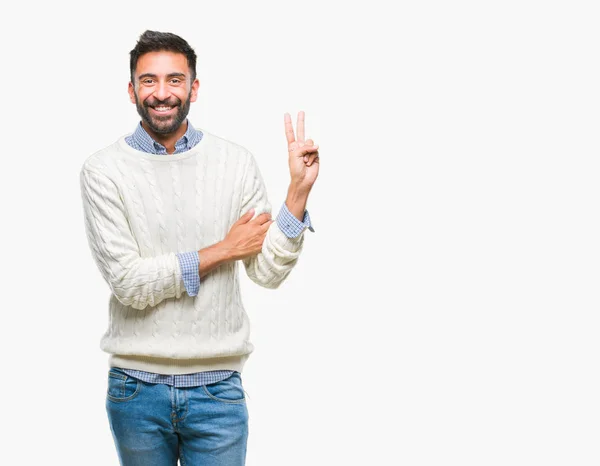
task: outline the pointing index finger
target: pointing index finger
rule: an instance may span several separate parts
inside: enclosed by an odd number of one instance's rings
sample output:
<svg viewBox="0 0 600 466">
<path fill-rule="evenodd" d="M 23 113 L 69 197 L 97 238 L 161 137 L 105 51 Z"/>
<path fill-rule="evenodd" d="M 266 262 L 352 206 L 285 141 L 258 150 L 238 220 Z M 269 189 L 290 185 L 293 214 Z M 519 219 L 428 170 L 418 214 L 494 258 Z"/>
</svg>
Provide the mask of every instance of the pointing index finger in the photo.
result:
<svg viewBox="0 0 600 466">
<path fill-rule="evenodd" d="M 286 138 L 289 145 L 295 141 L 294 131 L 291 120 L 291 117 L 289 113 L 285 113 L 284 118 L 285 128 Z"/>
</svg>

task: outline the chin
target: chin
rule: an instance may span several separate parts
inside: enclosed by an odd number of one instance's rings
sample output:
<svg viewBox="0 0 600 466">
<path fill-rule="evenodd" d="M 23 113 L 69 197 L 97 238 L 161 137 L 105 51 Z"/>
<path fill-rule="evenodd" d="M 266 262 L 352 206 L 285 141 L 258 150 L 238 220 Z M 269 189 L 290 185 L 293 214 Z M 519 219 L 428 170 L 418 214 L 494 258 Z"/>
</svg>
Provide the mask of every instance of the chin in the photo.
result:
<svg viewBox="0 0 600 466">
<path fill-rule="evenodd" d="M 146 122 L 154 132 L 161 134 L 165 134 L 173 132 L 178 129 L 179 125 L 175 125 L 176 121 L 155 121 L 151 120 Z"/>
</svg>

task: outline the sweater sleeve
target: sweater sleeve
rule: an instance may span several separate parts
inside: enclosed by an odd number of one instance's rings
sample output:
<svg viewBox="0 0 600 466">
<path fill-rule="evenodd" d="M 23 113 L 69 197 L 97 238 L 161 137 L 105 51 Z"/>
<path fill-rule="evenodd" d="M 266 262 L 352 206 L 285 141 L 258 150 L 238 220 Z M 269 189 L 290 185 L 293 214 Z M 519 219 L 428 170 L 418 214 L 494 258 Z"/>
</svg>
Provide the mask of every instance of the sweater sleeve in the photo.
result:
<svg viewBox="0 0 600 466">
<path fill-rule="evenodd" d="M 136 240 L 130 228 L 125 207 L 117 187 L 109 178 L 104 175 L 83 167 L 80 173 L 80 182 L 86 233 L 93 257 L 104 279 L 108 284 L 115 297 L 123 304 L 140 310 L 150 306 L 154 306 L 168 298 L 181 297 L 183 285 L 181 269 L 177 255 L 173 252 L 153 257 L 142 257 Z"/>
<path fill-rule="evenodd" d="M 304 231 L 292 238 L 287 237 L 279 226 L 279 222 L 275 221 L 270 225 L 263 243 L 262 250 L 258 255 L 243 259 L 246 272 L 249 278 L 256 283 L 266 288 L 277 288 L 286 278 L 296 264 L 302 249 L 304 240 Z M 271 213 L 271 206 L 268 200 L 266 188 L 261 174 L 253 155 L 249 154 L 243 185 L 243 192 L 242 205 L 240 217 L 252 208 L 256 210 L 253 218 L 265 212 Z"/>
</svg>

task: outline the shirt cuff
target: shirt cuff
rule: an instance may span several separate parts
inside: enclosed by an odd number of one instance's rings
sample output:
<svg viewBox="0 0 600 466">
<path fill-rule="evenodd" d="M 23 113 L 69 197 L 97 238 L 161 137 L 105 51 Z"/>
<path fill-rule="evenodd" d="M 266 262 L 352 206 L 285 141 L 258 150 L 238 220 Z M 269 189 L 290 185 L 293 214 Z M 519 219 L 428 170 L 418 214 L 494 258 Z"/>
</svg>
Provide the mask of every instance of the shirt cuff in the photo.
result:
<svg viewBox="0 0 600 466">
<path fill-rule="evenodd" d="M 189 296 L 196 296 L 198 293 L 200 284 L 199 267 L 199 258 L 198 251 L 190 251 L 192 252 L 176 253 L 179 260 L 182 276 L 186 290 Z"/>
<path fill-rule="evenodd" d="M 309 214 L 307 210 L 304 211 L 303 221 L 298 220 L 289 210 L 284 201 L 282 208 L 281 208 L 277 217 L 277 224 L 284 234 L 289 238 L 294 238 L 299 236 L 307 227 L 311 232 L 315 232 L 312 226 Z"/>
</svg>

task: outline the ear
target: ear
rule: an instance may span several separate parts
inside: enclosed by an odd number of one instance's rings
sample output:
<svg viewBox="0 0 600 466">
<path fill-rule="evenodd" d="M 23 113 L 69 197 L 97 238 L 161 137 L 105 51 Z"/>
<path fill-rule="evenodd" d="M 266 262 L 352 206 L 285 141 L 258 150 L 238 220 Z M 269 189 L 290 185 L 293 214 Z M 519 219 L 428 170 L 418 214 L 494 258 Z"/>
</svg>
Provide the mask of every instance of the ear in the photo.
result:
<svg viewBox="0 0 600 466">
<path fill-rule="evenodd" d="M 195 102 L 197 98 L 198 91 L 200 83 L 198 79 L 196 78 L 192 84 L 191 91 L 190 102 Z"/>
<path fill-rule="evenodd" d="M 135 91 L 134 86 L 132 82 L 129 82 L 128 87 L 128 91 L 131 103 L 136 103 L 135 96 Z"/>
</svg>

